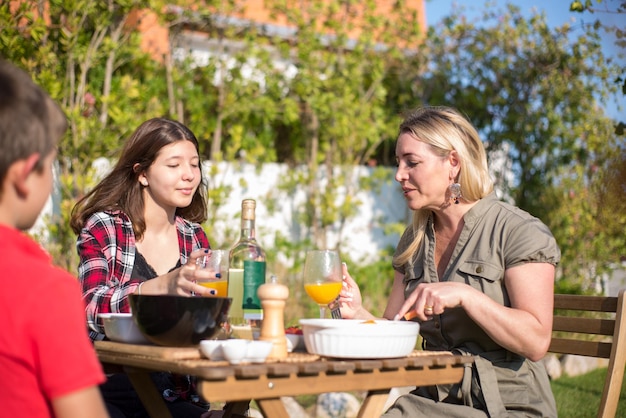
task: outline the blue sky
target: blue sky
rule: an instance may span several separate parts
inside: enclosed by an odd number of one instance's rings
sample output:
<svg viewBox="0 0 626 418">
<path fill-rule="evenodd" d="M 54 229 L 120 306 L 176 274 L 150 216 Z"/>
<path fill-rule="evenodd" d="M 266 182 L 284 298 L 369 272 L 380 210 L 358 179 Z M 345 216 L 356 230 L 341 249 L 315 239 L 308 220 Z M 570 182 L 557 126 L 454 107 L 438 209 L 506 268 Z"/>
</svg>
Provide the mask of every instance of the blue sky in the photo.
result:
<svg viewBox="0 0 626 418">
<path fill-rule="evenodd" d="M 612 13 L 596 13 L 592 15 L 588 13 L 574 13 L 569 11 L 570 0 L 546 0 L 542 1 L 532 0 L 491 0 L 488 4 L 495 4 L 497 8 L 503 8 L 507 3 L 516 4 L 524 15 L 529 16 L 534 12 L 544 12 L 549 25 L 554 27 L 563 25 L 565 23 L 575 24 L 583 22 L 591 22 L 599 19 L 606 25 L 617 26 L 619 21 L 623 30 L 626 25 L 622 22 L 626 20 L 624 16 Z M 458 9 L 463 8 L 465 14 L 469 20 L 477 19 L 481 16 L 487 0 L 426 0 L 426 17 L 428 26 L 435 26 L 443 17 L 448 16 L 453 8 Z M 609 104 L 608 112 L 610 116 L 615 118 L 626 119 L 626 98 L 622 94 L 616 98 L 623 110 L 618 111 L 616 105 Z M 626 57 L 617 57 L 618 51 L 612 39 L 606 37 L 603 46 L 605 54 L 614 56 L 626 68 Z M 596 7 L 607 7 L 614 11 L 622 0 L 606 0 L 600 5 L 596 4 Z M 603 5 L 608 3 L 608 7 Z"/>
<path fill-rule="evenodd" d="M 572 18 L 580 19 L 583 14 L 569 12 L 569 8 L 570 0 L 544 0 L 543 2 L 535 0 L 492 0 L 488 3 L 501 7 L 508 3 L 517 5 L 523 13 L 529 15 L 535 9 L 545 12 L 551 25 L 559 25 L 568 22 Z M 437 22 L 444 16 L 448 15 L 454 4 L 457 9 L 463 7 L 468 15 L 480 15 L 481 11 L 485 8 L 486 0 L 425 0 L 426 8 L 427 22 L 431 25 Z"/>
</svg>

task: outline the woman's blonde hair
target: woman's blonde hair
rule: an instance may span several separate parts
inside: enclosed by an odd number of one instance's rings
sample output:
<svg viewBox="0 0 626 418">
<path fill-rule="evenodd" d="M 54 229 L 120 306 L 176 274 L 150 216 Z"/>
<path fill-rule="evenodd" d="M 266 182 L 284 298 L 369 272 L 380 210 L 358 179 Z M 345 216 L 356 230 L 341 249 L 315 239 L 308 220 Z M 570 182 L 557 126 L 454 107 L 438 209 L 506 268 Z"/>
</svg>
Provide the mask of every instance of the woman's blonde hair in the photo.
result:
<svg viewBox="0 0 626 418">
<path fill-rule="evenodd" d="M 448 156 L 452 151 L 456 151 L 460 164 L 460 171 L 455 180 L 460 184 L 463 199 L 471 202 L 479 200 L 489 194 L 493 189 L 493 183 L 489 174 L 485 149 L 478 133 L 469 120 L 456 110 L 449 107 L 423 107 L 407 113 L 399 128 L 398 136 L 408 134 L 418 141 L 430 145 L 436 154 L 442 157 Z M 425 232 L 426 224 L 431 213 L 431 210 L 422 209 L 414 211 L 412 224 L 414 236 L 413 240 L 406 250 L 394 259 L 394 265 L 402 265 L 421 255 L 419 253 Z"/>
</svg>

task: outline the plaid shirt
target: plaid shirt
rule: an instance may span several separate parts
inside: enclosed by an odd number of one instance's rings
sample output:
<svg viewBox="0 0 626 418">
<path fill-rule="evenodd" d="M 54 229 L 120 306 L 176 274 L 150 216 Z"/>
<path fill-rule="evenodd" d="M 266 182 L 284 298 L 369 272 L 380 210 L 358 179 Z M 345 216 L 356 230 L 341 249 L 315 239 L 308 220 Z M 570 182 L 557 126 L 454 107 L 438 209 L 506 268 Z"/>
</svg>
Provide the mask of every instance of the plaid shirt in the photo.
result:
<svg viewBox="0 0 626 418">
<path fill-rule="evenodd" d="M 113 313 L 130 312 L 128 296 L 135 292 L 142 280 L 131 279 L 136 254 L 135 237 L 130 219 L 121 211 L 99 212 L 90 216 L 77 238 L 77 249 L 80 259 L 78 270 L 79 279 L 82 286 L 89 332 L 91 340 L 103 340 L 104 332 L 102 321 L 97 321 L 97 313 Z M 180 262 L 184 265 L 192 251 L 202 248 L 210 248 L 205 232 L 199 224 L 190 222 L 178 216 L 176 222 L 180 252 Z"/>
</svg>

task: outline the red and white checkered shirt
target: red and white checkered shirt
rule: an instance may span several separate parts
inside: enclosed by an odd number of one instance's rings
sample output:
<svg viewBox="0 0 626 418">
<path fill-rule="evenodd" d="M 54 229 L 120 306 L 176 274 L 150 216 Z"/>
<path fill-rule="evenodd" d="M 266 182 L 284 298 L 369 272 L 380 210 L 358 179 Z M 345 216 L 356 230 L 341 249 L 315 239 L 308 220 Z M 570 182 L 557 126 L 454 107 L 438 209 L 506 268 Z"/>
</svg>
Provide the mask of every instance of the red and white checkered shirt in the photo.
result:
<svg viewBox="0 0 626 418">
<path fill-rule="evenodd" d="M 131 279 L 136 254 L 135 237 L 130 219 L 122 211 L 97 212 L 88 218 L 77 239 L 77 249 L 80 259 L 78 270 L 78 276 L 82 286 L 82 293 L 86 308 L 87 323 L 91 340 L 103 340 L 104 332 L 102 322 L 96 320 L 99 313 L 115 313 L 130 312 L 128 296 L 135 292 L 142 280 Z M 200 225 L 177 216 L 176 221 L 180 252 L 180 264 L 184 265 L 192 251 L 203 248 L 210 248 L 206 234 Z"/>
</svg>

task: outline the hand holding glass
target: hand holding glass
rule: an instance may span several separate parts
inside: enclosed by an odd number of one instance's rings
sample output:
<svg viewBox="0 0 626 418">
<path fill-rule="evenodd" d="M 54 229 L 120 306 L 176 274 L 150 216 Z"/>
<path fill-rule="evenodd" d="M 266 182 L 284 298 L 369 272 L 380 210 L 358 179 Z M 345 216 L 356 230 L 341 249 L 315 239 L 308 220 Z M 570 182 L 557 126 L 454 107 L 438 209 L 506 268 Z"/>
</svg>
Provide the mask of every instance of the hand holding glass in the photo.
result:
<svg viewBox="0 0 626 418">
<path fill-rule="evenodd" d="M 320 318 L 324 318 L 327 305 L 335 299 L 339 294 L 342 286 L 342 269 L 339 255 L 337 251 L 329 250 L 309 250 L 306 255 L 303 277 L 305 292 L 319 305 L 320 313 Z"/>
<path fill-rule="evenodd" d="M 214 289 L 217 293 L 213 296 L 223 297 L 227 297 L 228 281 L 228 276 L 229 250 L 221 250 L 210 250 L 206 256 L 199 258 L 197 264 L 199 268 L 205 268 L 214 273 L 215 277 L 207 280 L 198 280 L 197 284 Z"/>
</svg>

